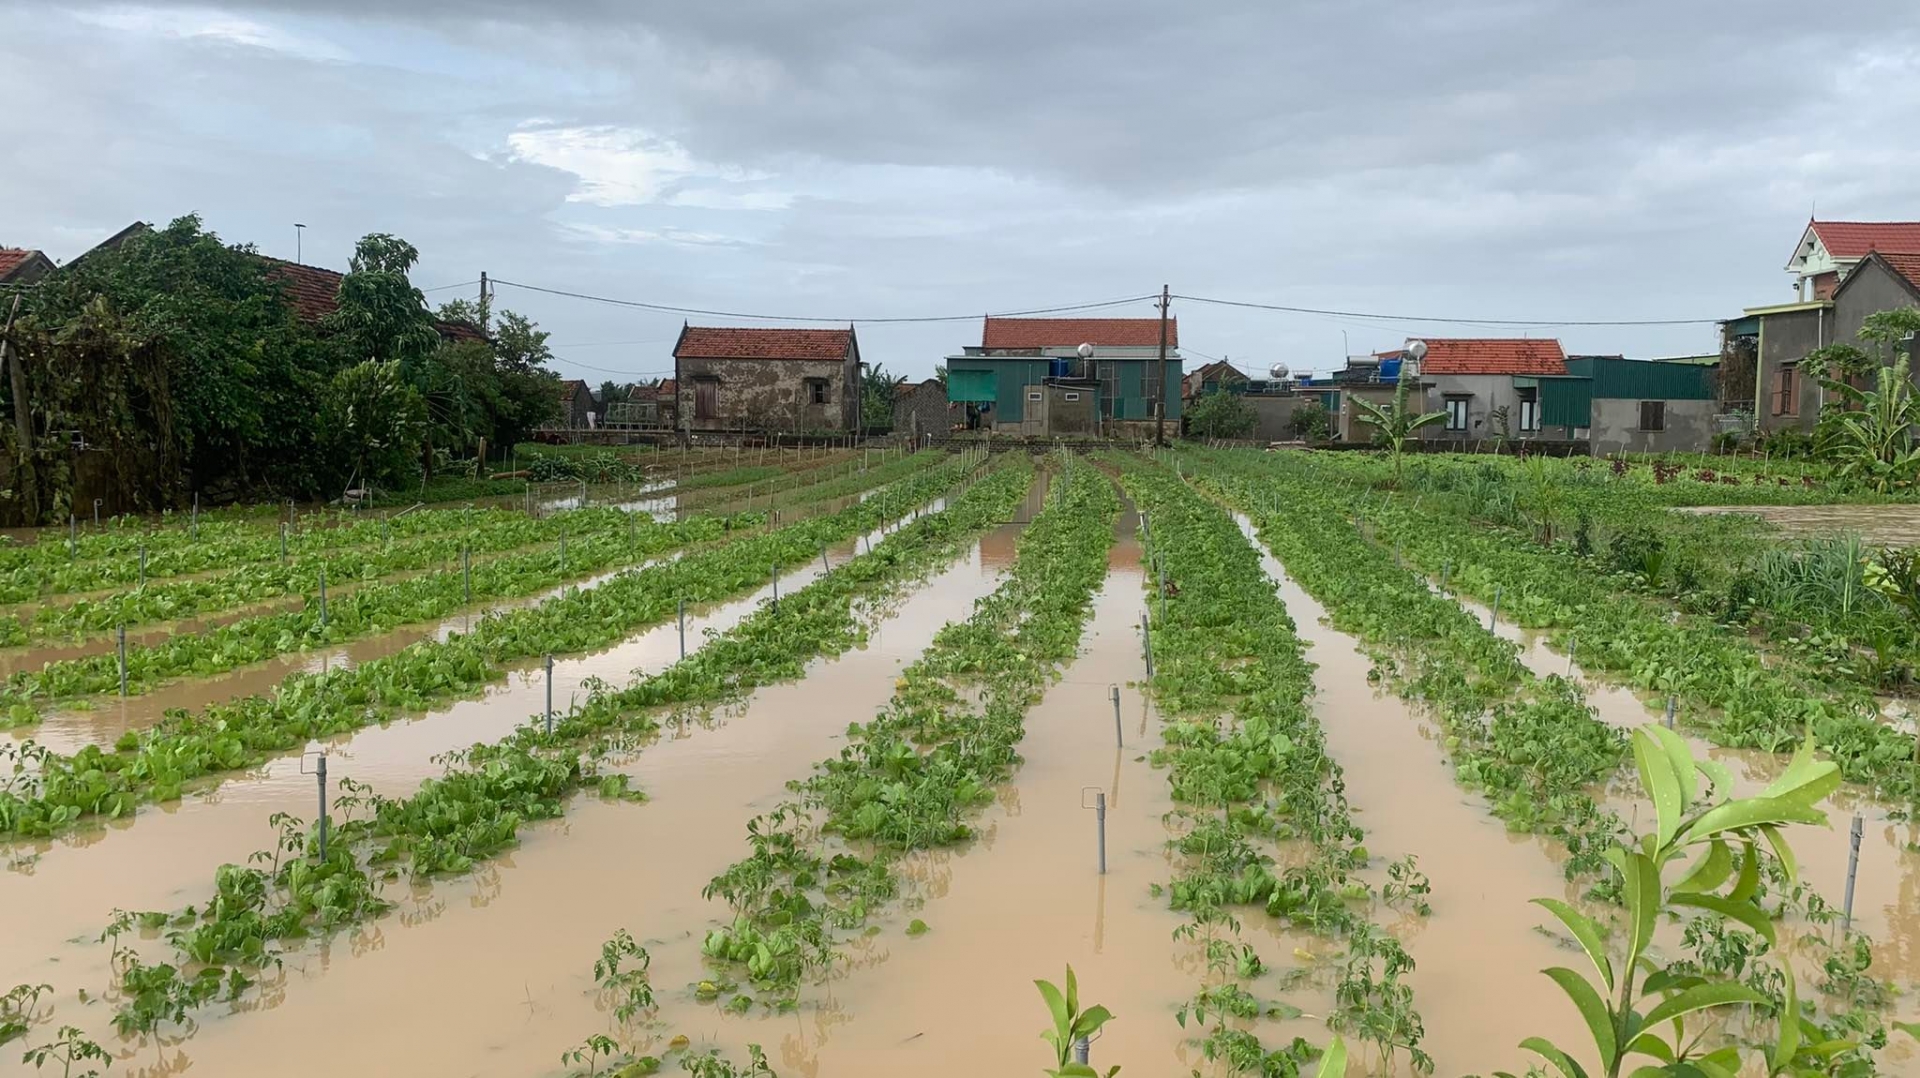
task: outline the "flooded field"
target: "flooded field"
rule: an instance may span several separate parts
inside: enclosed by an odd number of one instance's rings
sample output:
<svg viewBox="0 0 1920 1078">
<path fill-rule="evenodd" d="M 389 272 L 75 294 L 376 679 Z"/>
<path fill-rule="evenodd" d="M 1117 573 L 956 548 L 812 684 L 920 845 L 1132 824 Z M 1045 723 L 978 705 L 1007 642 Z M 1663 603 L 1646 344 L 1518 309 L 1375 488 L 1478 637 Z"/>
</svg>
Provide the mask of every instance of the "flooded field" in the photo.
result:
<svg viewBox="0 0 1920 1078">
<path fill-rule="evenodd" d="M 20 1057 L 69 1025 L 115 1059 L 110 1075 L 386 1073 L 549 1078 L 670 1073 L 710 1050 L 744 1069 L 756 1045 L 773 1074 L 814 1078 L 1023 1074 L 1052 1065 L 1038 980 L 1077 974 L 1080 1000 L 1114 1013 L 1089 1048 L 1092 1065 L 1140 1075 L 1310 1075 L 1335 1035 L 1346 1045 L 1346 1075 L 1526 1074 L 1525 1038 L 1546 1037 L 1598 1072 L 1587 1024 L 1541 969 L 1592 966 L 1539 898 L 1591 916 L 1614 945 L 1624 914 L 1550 829 L 1514 826 L 1460 770 L 1457 731 L 1435 706 L 1440 680 L 1413 692 L 1381 673 L 1388 646 L 1338 615 L 1349 596 L 1325 588 L 1233 488 L 1138 456 L 936 456 L 885 463 L 842 451 L 790 459 L 783 490 L 630 485 L 617 510 L 666 522 L 777 508 L 747 529 L 341 643 L 56 707 L 4 739 L 17 764 L 0 777 L 0 985 L 50 986 L 0 1016 L 25 1032 L 0 1046 L 0 1074 L 52 1074 Z M 1826 797 L 1827 821 L 1790 829 L 1804 892 L 1789 908 L 1775 876 L 1745 900 L 1779 922 L 1780 943 L 1742 955 L 1793 970 L 1812 1017 L 1869 1013 L 1885 1032 L 1920 988 L 1920 837 L 1903 806 L 1852 784 Z M 1595 723 L 1625 732 L 1662 720 L 1665 700 L 1633 693 L 1476 604 L 1440 590 L 1539 680 L 1568 678 Z M 306 727 L 304 711 L 235 712 L 231 728 L 194 724 L 319 672 L 385 670 L 422 681 L 410 696 L 357 688 L 352 721 Z M 1692 753 L 1726 768 L 1734 797 L 1755 797 L 1789 772 L 1786 754 L 1719 748 L 1684 711 L 1675 732 Z M 1626 756 L 1587 792 L 1626 829 L 1645 831 L 1660 814 Z M 1214 660 L 1245 683 L 1199 685 L 1191 649 L 1271 614 L 1263 645 Z M 1659 963 L 1697 960 L 1699 928 L 1677 915 L 1655 925 L 1645 955 Z M 1859 1074 L 1920 1074 L 1920 1054 L 1894 1034 Z M 0 652 L 7 671 L 100 652 L 95 642 Z M 1821 908 L 1851 889 L 1854 934 L 1871 943 L 1871 972 L 1848 968 L 1854 936 Z M 1303 659 L 1296 682 L 1252 680 L 1266 647 Z M 113 790 L 66 818 L 42 807 L 94 778 Z M 224 615 L 141 628 L 138 642 L 217 628 Z M 317 759 L 324 753 L 332 853 L 319 852 Z M 1212 862 L 1215 825 L 1245 848 L 1229 872 Z M 675 471 L 679 481 L 752 465 L 741 457 Z M 184 755 L 199 769 L 170 790 L 163 771 Z M 1847 528 L 1853 507 L 1793 513 Z M 1351 815 L 1353 834 L 1324 834 L 1328 808 Z M 1310 787 L 1291 768 L 1320 752 Z M 580 512 L 557 494 L 539 512 Z M 1191 549 L 1155 545 L 1162 526 Z M 1404 971 L 1367 956 L 1404 954 Z"/>
</svg>

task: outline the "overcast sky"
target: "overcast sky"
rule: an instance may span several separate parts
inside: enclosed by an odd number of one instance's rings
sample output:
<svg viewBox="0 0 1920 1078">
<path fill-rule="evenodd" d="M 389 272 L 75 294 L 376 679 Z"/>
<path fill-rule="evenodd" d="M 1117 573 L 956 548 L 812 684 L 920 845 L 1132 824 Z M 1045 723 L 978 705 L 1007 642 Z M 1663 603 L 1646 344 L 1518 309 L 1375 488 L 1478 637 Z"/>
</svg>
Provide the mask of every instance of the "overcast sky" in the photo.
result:
<svg viewBox="0 0 1920 1078">
<path fill-rule="evenodd" d="M 416 283 L 428 289 L 479 277 L 675 306 L 843 319 L 964 314 L 1117 299 L 1157 291 L 1304 307 L 1436 317 L 1565 320 L 1714 319 L 1791 296 L 1784 265 L 1811 211 L 1837 219 L 1920 219 L 1920 19 L 1911 0 L 1663 0 L 1228 0 L 1181 6 L 1132 0 L 514 0 L 278 0 L 206 5 L 1 2 L 0 245 L 40 247 L 62 261 L 137 218 L 157 223 L 193 211 L 226 240 L 292 258 L 295 222 L 306 223 L 305 260 L 343 270 L 357 236 L 392 231 L 422 249 Z M 1245 369 L 1323 370 L 1411 335 L 1557 335 L 1570 351 L 1655 356 L 1716 350 L 1713 326 L 1464 328 L 1267 312 L 1176 300 L 1188 365 L 1225 354 Z M 530 292 L 501 283 L 496 298 L 550 329 L 562 371 L 598 382 L 664 372 L 682 318 Z M 980 333 L 975 321 L 861 328 L 865 358 L 917 376 Z M 1144 301 L 1096 313 L 1149 317 Z"/>
</svg>

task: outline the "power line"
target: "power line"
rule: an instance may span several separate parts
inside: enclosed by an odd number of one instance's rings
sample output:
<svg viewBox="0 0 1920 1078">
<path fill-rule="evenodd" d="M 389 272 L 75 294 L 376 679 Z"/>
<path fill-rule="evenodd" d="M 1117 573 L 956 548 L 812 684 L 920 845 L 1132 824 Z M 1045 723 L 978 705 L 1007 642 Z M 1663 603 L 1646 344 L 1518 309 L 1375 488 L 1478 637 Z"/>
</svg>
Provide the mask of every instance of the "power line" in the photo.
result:
<svg viewBox="0 0 1920 1078">
<path fill-rule="evenodd" d="M 443 291 L 458 288 L 473 287 L 480 283 L 478 279 L 474 280 L 430 288 L 420 289 L 424 293 L 429 293 Z"/>
<path fill-rule="evenodd" d="M 1508 326 L 1558 327 L 1563 326 L 1645 326 L 1718 324 L 1723 319 L 1559 320 L 1486 319 L 1455 317 L 1429 317 L 1321 309 L 1176 294 L 1173 298 L 1216 305 L 1299 314 L 1398 322 Z"/>
<path fill-rule="evenodd" d="M 492 283 L 543 293 L 625 307 L 675 314 L 767 321 L 820 322 L 839 324 L 878 324 L 937 323 L 971 321 L 983 317 L 981 312 L 932 316 L 855 318 L 787 315 L 701 309 L 600 296 L 509 281 L 495 278 Z M 1111 300 L 991 313 L 996 317 L 1013 317 L 1105 308 L 1159 299 L 1157 295 L 1147 294 Z"/>
</svg>

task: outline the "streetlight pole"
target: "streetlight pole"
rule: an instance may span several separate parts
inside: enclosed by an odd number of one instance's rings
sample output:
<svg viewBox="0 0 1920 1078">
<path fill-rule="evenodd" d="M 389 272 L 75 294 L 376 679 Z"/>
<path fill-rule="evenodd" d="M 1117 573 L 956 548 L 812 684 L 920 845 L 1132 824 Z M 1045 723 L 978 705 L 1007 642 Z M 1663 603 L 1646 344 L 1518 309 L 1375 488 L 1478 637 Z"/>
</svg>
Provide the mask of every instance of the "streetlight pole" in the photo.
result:
<svg viewBox="0 0 1920 1078">
<path fill-rule="evenodd" d="M 1164 434 L 1165 384 L 1165 366 L 1167 359 L 1168 331 L 1168 313 L 1170 302 L 1170 287 L 1164 284 L 1159 303 L 1160 312 L 1157 368 L 1153 382 L 1155 389 L 1154 407 L 1155 423 L 1155 446 L 1166 445 Z"/>
</svg>

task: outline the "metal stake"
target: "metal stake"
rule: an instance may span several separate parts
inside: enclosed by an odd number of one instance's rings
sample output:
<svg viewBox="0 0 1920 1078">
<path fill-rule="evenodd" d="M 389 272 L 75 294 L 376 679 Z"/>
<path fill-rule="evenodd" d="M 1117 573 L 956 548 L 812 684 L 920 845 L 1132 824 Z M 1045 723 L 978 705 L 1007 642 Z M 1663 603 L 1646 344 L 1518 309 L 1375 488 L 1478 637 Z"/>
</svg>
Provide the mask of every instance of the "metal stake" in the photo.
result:
<svg viewBox="0 0 1920 1078">
<path fill-rule="evenodd" d="M 1081 1064 L 1090 1064 L 1090 1039 L 1086 1036 L 1082 1036 L 1075 1039 L 1073 1046 L 1074 1061 Z"/>
<path fill-rule="evenodd" d="M 1566 675 L 1570 680 L 1573 676 L 1577 651 L 1577 636 L 1569 640 L 1568 660 Z"/>
<path fill-rule="evenodd" d="M 1674 729 L 1677 703 L 1677 697 L 1670 693 L 1666 706 L 1664 717 L 1664 724 L 1670 730 Z"/>
<path fill-rule="evenodd" d="M 566 570 L 566 531 L 563 527 L 560 532 L 559 543 L 559 553 L 560 569 L 563 574 Z"/>
<path fill-rule="evenodd" d="M 280 559 L 284 566 L 288 557 L 288 540 L 287 525 L 283 523 L 280 527 Z"/>
<path fill-rule="evenodd" d="M 328 617 L 325 568 L 323 564 L 319 569 L 319 608 L 321 628 L 325 631 L 328 625 Z"/>
<path fill-rule="evenodd" d="M 102 504 L 102 499 L 97 498 L 93 500 L 93 522 L 97 529 L 100 524 L 100 508 Z"/>
<path fill-rule="evenodd" d="M 553 721 L 553 657 L 550 652 L 545 658 L 546 690 L 545 713 L 545 730 L 548 735 L 552 735 Z"/>
<path fill-rule="evenodd" d="M 778 569 L 777 564 L 770 566 L 770 579 L 772 591 L 771 602 L 772 606 L 777 609 L 778 597 Z"/>
<path fill-rule="evenodd" d="M 830 571 L 826 546 L 823 543 L 820 548 L 821 557 L 823 568 L 823 573 Z"/>
<path fill-rule="evenodd" d="M 1143 610 L 1141 616 L 1141 625 L 1143 640 L 1146 674 L 1150 680 L 1153 676 L 1154 667 L 1151 640 L 1150 615 L 1148 611 Z"/>
<path fill-rule="evenodd" d="M 124 698 L 128 695 L 128 676 L 126 630 L 125 625 L 121 624 L 117 631 L 119 689 L 120 696 Z"/>
<path fill-rule="evenodd" d="M 138 582 L 140 586 L 144 586 L 147 564 L 147 551 L 143 541 L 139 547 L 139 578 Z"/>
<path fill-rule="evenodd" d="M 472 598 L 471 593 L 470 552 L 467 544 L 463 542 L 462 550 L 463 596 L 465 602 L 470 603 Z"/>
<path fill-rule="evenodd" d="M 1490 613 L 1488 625 L 1488 630 L 1492 633 L 1497 623 L 1497 619 L 1501 596 L 1501 587 L 1497 585 L 1493 604 Z"/>
<path fill-rule="evenodd" d="M 684 660 L 686 656 L 685 638 L 686 620 L 686 600 L 682 597 L 678 602 L 679 658 Z"/>
<path fill-rule="evenodd" d="M 197 539 L 197 521 L 199 502 L 199 493 L 195 492 L 193 499 L 190 526 L 190 538 Z"/>
<path fill-rule="evenodd" d="M 1856 877 L 1863 832 L 1863 819 L 1857 812 L 1852 819 L 1850 830 L 1850 851 L 1844 901 L 1844 912 L 1843 933 L 1850 932 Z"/>
<path fill-rule="evenodd" d="M 1118 685 L 1110 687 L 1110 695 L 1113 707 L 1117 747 L 1124 747 L 1121 710 L 1121 697 Z"/>
<path fill-rule="evenodd" d="M 327 757 L 324 753 L 319 755 L 316 770 L 319 801 L 318 828 L 318 848 L 320 860 L 324 862 L 327 856 L 327 844 L 329 829 L 329 819 L 327 811 Z"/>
</svg>

